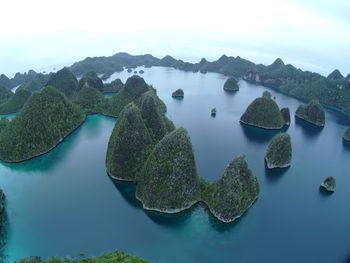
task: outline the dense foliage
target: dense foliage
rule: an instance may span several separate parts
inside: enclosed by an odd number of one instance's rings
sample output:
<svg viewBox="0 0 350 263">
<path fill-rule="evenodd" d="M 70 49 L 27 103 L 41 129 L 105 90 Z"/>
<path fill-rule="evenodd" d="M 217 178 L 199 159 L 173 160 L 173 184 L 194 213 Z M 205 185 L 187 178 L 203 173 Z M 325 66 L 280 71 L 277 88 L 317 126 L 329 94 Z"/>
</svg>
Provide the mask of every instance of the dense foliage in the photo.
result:
<svg viewBox="0 0 350 263">
<path fill-rule="evenodd" d="M 104 88 L 103 82 L 102 81 L 97 75 L 95 72 L 89 72 L 85 74 L 84 77 L 79 80 L 78 87 L 79 89 L 86 88 L 91 87 L 89 88 L 94 88 L 101 92 L 103 92 Z"/>
<path fill-rule="evenodd" d="M 266 163 L 268 168 L 282 168 L 290 166 L 292 158 L 292 149 L 291 138 L 289 134 L 285 133 L 280 133 L 274 137 L 268 147 L 265 157 Z"/>
<path fill-rule="evenodd" d="M 10 88 L 14 87 L 11 81 L 5 74 L 1 74 L 0 77 L 0 86 L 4 87 L 8 89 L 12 89 Z"/>
<path fill-rule="evenodd" d="M 257 198 L 259 194 L 259 185 L 257 177 L 255 177 L 249 168 L 244 156 L 242 155 L 233 160 L 227 167 L 222 177 L 217 181 L 210 183 L 203 183 L 202 198 L 208 206 L 213 215 L 223 222 L 231 222 L 242 215 L 252 204 Z"/>
<path fill-rule="evenodd" d="M 239 89 L 239 87 L 236 79 L 232 77 L 231 77 L 227 79 L 224 84 L 224 90 L 229 91 L 238 91 Z"/>
<path fill-rule="evenodd" d="M 69 97 L 76 93 L 78 90 L 78 82 L 75 76 L 74 75 L 68 68 L 64 67 L 64 68 L 51 75 L 49 81 L 48 81 L 46 86 L 51 86 L 55 87 Z"/>
<path fill-rule="evenodd" d="M 118 78 L 119 79 L 116 79 L 110 83 L 108 83 L 104 84 L 104 88 L 103 92 L 109 93 L 107 92 L 115 93 L 119 92 L 122 88 L 124 85 L 122 81 Z"/>
<path fill-rule="evenodd" d="M 69 102 L 63 94 L 53 87 L 46 87 L 45 89 L 30 96 L 27 102 L 21 111 L 0 133 L 0 159 L 9 162 L 16 162 L 26 160 L 42 154 L 48 151 L 54 147 L 70 133 L 82 123 L 85 118 L 85 116 L 81 109 Z"/>
<path fill-rule="evenodd" d="M 284 108 L 282 108 L 281 111 L 281 113 L 285 123 L 285 125 L 290 125 L 291 119 L 290 115 L 290 111 L 288 107 Z"/>
<path fill-rule="evenodd" d="M 190 206 L 199 201 L 200 183 L 196 168 L 194 155 L 191 142 L 186 130 L 182 128 L 180 128 L 165 136 L 156 146 L 150 155 L 138 180 L 137 185 L 137 197 L 143 204 L 146 209 L 159 210 L 169 212 L 176 212 Z"/>
<path fill-rule="evenodd" d="M 43 74 L 39 73 L 40 74 L 36 74 L 34 78 L 29 81 L 23 83 L 17 90 L 19 90 L 23 89 L 31 92 L 35 92 L 42 89 L 46 84 L 48 81 L 50 77 L 51 76 L 47 74 Z"/>
<path fill-rule="evenodd" d="M 325 113 L 323 108 L 319 102 L 314 100 L 305 105 L 300 105 L 295 113 L 296 117 L 300 118 L 315 125 L 320 126 L 324 126 L 325 124 Z"/>
<path fill-rule="evenodd" d="M 282 128 L 285 124 L 285 122 L 282 115 L 276 102 L 270 98 L 265 94 L 264 96 L 256 99 L 249 105 L 244 113 L 241 117 L 240 121 L 245 124 L 255 126 L 266 129 L 278 129 Z"/>
<path fill-rule="evenodd" d="M 106 165 L 108 173 L 113 177 L 123 180 L 136 181 L 139 174 L 152 148 L 152 140 L 148 130 L 141 116 L 140 109 L 133 103 L 129 103 L 123 110 L 120 115 L 120 117 L 114 128 L 109 141 L 106 160 Z"/>
<path fill-rule="evenodd" d="M 136 256 L 132 256 L 120 251 L 115 251 L 112 253 L 107 254 L 97 257 L 95 257 L 83 259 L 61 258 L 56 257 L 45 260 L 44 260 L 39 257 L 32 257 L 20 260 L 14 263 L 150 263 L 149 261 L 145 260 L 142 259 Z"/>
<path fill-rule="evenodd" d="M 0 114 L 4 115 L 17 112 L 20 111 L 30 96 L 31 94 L 31 92 L 27 90 L 17 90 L 15 94 L 12 96 L 11 96 L 9 100 L 2 104 L 0 104 Z"/>
<path fill-rule="evenodd" d="M 86 114 L 96 113 L 100 112 L 101 103 L 102 104 L 106 102 L 106 101 L 100 91 L 94 88 L 90 87 L 84 87 L 78 91 L 74 96 L 72 101 L 81 107 L 85 110 Z"/>
<path fill-rule="evenodd" d="M 178 89 L 172 93 L 172 97 L 176 97 L 183 98 L 184 96 L 184 91 L 182 89 Z"/>
<path fill-rule="evenodd" d="M 336 187 L 336 181 L 334 177 L 330 176 L 328 177 L 322 182 L 321 187 L 322 187 L 326 190 L 330 192 L 334 192 Z"/>
<path fill-rule="evenodd" d="M 0 86 L 0 104 L 5 103 L 7 101 L 14 95 L 12 91 L 7 88 L 3 86 Z"/>
</svg>

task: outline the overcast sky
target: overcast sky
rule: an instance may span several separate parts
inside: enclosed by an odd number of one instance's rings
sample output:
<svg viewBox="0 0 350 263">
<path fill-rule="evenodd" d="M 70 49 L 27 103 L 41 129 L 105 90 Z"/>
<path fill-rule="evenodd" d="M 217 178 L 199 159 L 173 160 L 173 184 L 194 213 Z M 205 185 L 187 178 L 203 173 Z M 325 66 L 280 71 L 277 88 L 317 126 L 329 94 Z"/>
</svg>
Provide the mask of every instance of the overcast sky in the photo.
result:
<svg viewBox="0 0 350 263">
<path fill-rule="evenodd" d="M 95 0 L 2 0 L 0 22 L 0 73 L 10 74 L 19 71 L 25 71 L 31 68 L 35 69 L 58 64 L 73 62 L 89 56 L 111 55 L 123 51 L 133 54 L 142 54 L 149 53 L 160 57 L 168 54 L 176 56 L 205 57 L 212 60 L 223 54 L 243 57 L 258 63 L 271 64 L 275 58 L 280 57 L 287 63 L 291 63 L 301 68 L 327 74 L 338 67 L 345 76 L 350 72 L 350 0 L 263 0 L 228 1 L 224 0 L 208 1 L 178 0 L 174 1 L 156 0 L 139 1 Z"/>
</svg>

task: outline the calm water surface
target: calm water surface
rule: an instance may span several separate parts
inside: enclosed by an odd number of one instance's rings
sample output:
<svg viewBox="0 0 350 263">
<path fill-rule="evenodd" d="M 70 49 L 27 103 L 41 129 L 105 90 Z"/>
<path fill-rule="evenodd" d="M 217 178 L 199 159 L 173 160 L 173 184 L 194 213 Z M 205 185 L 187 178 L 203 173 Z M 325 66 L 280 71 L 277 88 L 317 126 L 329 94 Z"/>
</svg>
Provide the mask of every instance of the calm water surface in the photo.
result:
<svg viewBox="0 0 350 263">
<path fill-rule="evenodd" d="M 159 263 L 266 262 L 345 262 L 350 256 L 350 211 L 349 207 L 350 197 L 350 147 L 342 143 L 343 132 L 350 123 L 350 119 L 335 113 L 326 112 L 327 123 L 324 129 L 317 129 L 303 122 L 293 120 L 288 130 L 292 137 L 293 147 L 293 162 L 289 170 L 267 171 L 264 164 L 264 155 L 269 142 L 276 133 L 240 125 L 239 118 L 250 102 L 268 88 L 239 81 L 240 91 L 233 94 L 225 93 L 222 88 L 226 77 L 212 73 L 189 73 L 167 68 L 146 68 L 143 77 L 158 90 L 158 94 L 168 106 L 168 115 L 178 127 L 183 126 L 189 131 L 194 147 L 199 174 L 209 180 L 214 180 L 220 177 L 229 161 L 239 154 L 244 153 L 251 168 L 259 180 L 261 188 L 259 199 L 242 218 L 231 224 L 221 224 L 207 213 L 206 209 L 200 206 L 178 215 L 163 215 L 143 211 L 134 197 L 134 186 L 128 183 L 114 182 L 106 175 L 104 163 L 108 140 L 115 123 L 115 119 L 97 115 L 90 116 L 85 124 L 47 155 L 19 164 L 0 164 L 0 185 L 6 194 L 7 222 L 7 241 L 4 251 L 8 261 L 31 255 L 48 256 L 77 256 L 81 251 L 87 256 L 93 256 L 119 249 Z M 289 107 L 293 115 L 300 102 L 270 89 L 280 107 Z M 337 178 L 337 191 L 329 196 L 320 190 L 319 186 L 323 179 L 331 175 Z M 185 98 L 181 100 L 171 99 L 171 93 L 178 88 L 185 90 Z M 118 77 L 124 82 L 131 74 L 122 72 L 112 75 L 111 80 Z M 217 116 L 213 119 L 209 113 L 212 107 L 217 107 Z"/>
</svg>

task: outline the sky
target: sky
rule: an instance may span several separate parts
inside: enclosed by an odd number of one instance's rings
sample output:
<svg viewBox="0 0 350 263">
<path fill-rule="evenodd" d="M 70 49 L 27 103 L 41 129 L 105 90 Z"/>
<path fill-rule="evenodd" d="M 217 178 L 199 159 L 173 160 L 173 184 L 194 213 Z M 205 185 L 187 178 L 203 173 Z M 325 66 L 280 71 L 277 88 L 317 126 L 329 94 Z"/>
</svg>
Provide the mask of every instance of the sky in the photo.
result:
<svg viewBox="0 0 350 263">
<path fill-rule="evenodd" d="M 215 60 L 223 54 L 243 57 L 256 63 L 271 64 L 277 57 L 302 69 L 314 71 L 326 75 L 337 68 L 345 75 L 350 74 L 350 0 L 254 0 L 234 1 L 218 0 L 214 1 L 180 0 L 173 1 L 149 0 L 145 1 L 93 0 L 2 0 L 0 22 L 0 72 L 10 75 L 16 72 L 22 72 L 32 69 L 40 69 L 54 65 L 68 64 L 83 59 L 88 56 L 109 56 L 119 52 L 127 52 L 133 54 L 151 54 L 158 57 L 169 55 L 176 57 L 185 57 L 193 62 L 205 56 L 209 60 Z"/>
</svg>

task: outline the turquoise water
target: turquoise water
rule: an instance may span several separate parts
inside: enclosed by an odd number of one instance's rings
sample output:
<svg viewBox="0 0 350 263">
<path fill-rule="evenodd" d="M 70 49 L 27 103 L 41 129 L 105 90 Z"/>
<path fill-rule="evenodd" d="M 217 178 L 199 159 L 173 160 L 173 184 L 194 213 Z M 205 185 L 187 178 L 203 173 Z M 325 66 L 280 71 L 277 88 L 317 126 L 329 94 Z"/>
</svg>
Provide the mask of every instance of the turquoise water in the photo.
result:
<svg viewBox="0 0 350 263">
<path fill-rule="evenodd" d="M 226 77 L 219 74 L 188 73 L 168 68 L 146 68 L 143 77 L 158 90 L 158 94 L 168 106 L 168 115 L 178 127 L 183 126 L 189 131 L 194 147 L 199 174 L 211 181 L 219 178 L 230 160 L 242 153 L 246 154 L 249 165 L 259 180 L 261 188 L 259 199 L 242 218 L 231 224 L 220 223 L 207 213 L 204 207 L 198 206 L 186 212 L 175 215 L 164 215 L 144 211 L 134 197 L 134 185 L 123 182 L 113 182 L 105 173 L 104 162 L 108 140 L 115 123 L 115 119 L 97 115 L 90 116 L 84 124 L 49 154 L 20 164 L 0 164 L 0 185 L 6 194 L 7 222 L 7 241 L 4 251 L 9 261 L 25 256 L 38 255 L 43 257 L 56 256 L 77 256 L 81 251 L 87 256 L 98 255 L 118 249 L 140 256 L 158 263 L 188 263 L 237 262 L 242 263 L 265 262 L 343 262 L 350 257 L 350 212 L 348 205 L 350 198 L 350 147 L 342 142 L 342 134 L 350 123 L 350 118 L 331 112 L 326 113 L 326 126 L 322 129 L 315 128 L 304 122 L 296 122 L 293 117 L 288 132 L 292 135 L 293 149 L 293 162 L 289 169 L 274 171 L 266 170 L 263 158 L 269 142 L 276 132 L 242 126 L 239 122 L 240 116 L 251 101 L 262 94 L 268 88 L 239 81 L 240 91 L 234 94 L 225 93 L 222 88 Z M 318 189 L 322 180 L 329 174 L 337 178 L 337 188 L 335 194 L 329 195 Z M 289 106 L 293 115 L 300 102 L 270 89 L 281 107 Z M 181 87 L 185 93 L 184 100 L 174 100 L 170 93 Z M 124 82 L 130 74 L 125 71 L 113 75 L 111 79 L 118 77 Z M 214 107 L 218 108 L 216 117 L 211 117 L 210 110 Z"/>
</svg>

